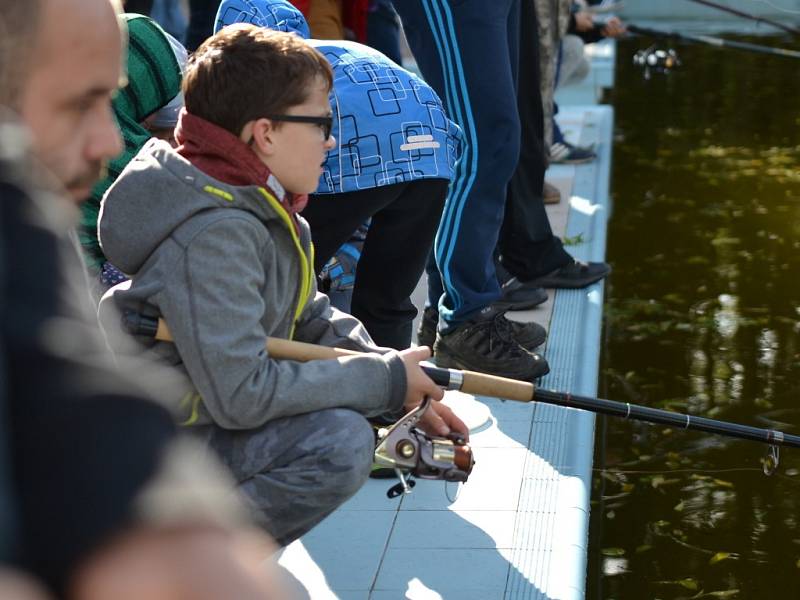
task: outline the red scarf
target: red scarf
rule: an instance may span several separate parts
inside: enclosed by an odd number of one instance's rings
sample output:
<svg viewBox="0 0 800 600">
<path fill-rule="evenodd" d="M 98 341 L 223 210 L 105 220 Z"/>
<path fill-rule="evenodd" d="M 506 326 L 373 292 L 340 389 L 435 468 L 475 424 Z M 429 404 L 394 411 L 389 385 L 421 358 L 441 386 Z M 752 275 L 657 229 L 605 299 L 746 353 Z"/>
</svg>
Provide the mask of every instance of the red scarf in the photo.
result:
<svg viewBox="0 0 800 600">
<path fill-rule="evenodd" d="M 284 191 L 279 185 L 270 185 L 271 172 L 246 143 L 228 131 L 210 122 L 189 113 L 182 108 L 175 132 L 176 141 L 180 144 L 176 151 L 204 173 L 218 180 L 233 186 L 247 186 L 254 185 L 266 188 L 278 199 L 283 207 L 292 217 L 307 205 L 308 195 L 297 195 Z M 278 182 L 272 177 L 273 182 Z"/>
</svg>

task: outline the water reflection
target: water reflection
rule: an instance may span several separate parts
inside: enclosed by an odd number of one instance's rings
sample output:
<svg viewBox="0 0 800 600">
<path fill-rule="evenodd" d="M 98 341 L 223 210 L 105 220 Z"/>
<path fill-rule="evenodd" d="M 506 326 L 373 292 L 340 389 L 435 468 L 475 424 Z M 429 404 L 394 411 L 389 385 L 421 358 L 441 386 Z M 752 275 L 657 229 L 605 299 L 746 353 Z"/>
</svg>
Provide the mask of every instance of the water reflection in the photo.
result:
<svg viewBox="0 0 800 600">
<path fill-rule="evenodd" d="M 800 86 L 795 63 L 742 54 L 737 56 L 711 48 L 683 48 L 684 70 L 645 83 L 626 60 L 638 47 L 631 41 L 620 43 L 616 86 L 612 94 L 617 124 L 612 190 L 616 210 L 609 229 L 608 256 L 616 269 L 606 288 L 606 327 L 600 391 L 606 397 L 759 426 L 800 425 L 800 276 L 800 122 L 797 109 Z M 589 598 L 636 600 L 647 598 L 756 598 L 800 596 L 800 450 L 783 450 L 779 475 L 764 477 L 760 463 L 767 449 L 759 444 L 629 422 L 599 419 L 590 546 Z"/>
</svg>

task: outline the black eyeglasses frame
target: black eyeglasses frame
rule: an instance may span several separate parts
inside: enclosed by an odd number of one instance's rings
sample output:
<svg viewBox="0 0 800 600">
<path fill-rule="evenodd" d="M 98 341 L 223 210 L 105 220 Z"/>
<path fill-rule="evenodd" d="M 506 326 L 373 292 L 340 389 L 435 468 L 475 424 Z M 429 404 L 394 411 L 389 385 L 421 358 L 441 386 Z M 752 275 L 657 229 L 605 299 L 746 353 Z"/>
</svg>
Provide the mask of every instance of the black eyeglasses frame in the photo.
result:
<svg viewBox="0 0 800 600">
<path fill-rule="evenodd" d="M 324 135 L 324 141 L 328 141 L 331 137 L 333 122 L 333 116 L 323 116 L 325 117 L 319 116 L 291 115 L 280 114 L 276 115 L 264 115 L 265 118 L 277 121 L 301 123 L 307 123 L 322 126 L 322 130 Z"/>
</svg>

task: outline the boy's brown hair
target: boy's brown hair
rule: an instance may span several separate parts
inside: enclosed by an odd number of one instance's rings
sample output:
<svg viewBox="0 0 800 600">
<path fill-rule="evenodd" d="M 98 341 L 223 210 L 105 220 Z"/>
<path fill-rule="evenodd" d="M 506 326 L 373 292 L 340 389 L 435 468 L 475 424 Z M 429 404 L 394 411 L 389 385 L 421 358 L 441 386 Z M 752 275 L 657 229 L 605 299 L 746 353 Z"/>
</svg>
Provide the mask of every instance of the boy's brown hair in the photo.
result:
<svg viewBox="0 0 800 600">
<path fill-rule="evenodd" d="M 189 60 L 182 85 L 185 107 L 188 112 L 217 125 L 238 136 L 247 122 L 270 115 L 284 114 L 289 107 L 303 103 L 307 98 L 315 76 L 326 82 L 328 89 L 332 88 L 332 69 L 324 56 L 296 35 L 267 29 L 248 24 L 233 24 L 223 29 L 203 43 Z"/>
</svg>

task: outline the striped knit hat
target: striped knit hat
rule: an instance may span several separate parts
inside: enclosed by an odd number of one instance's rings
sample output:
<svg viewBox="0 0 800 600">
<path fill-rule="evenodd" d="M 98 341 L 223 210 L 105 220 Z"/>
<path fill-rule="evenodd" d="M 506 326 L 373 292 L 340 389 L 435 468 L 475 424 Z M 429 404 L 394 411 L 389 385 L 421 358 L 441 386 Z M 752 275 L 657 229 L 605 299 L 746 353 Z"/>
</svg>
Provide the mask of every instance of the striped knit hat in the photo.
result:
<svg viewBox="0 0 800 600">
<path fill-rule="evenodd" d="M 107 175 L 94 188 L 89 199 L 82 206 L 80 237 L 86 261 L 92 272 L 97 273 L 105 260 L 98 241 L 97 224 L 102 196 L 152 135 L 140 124 L 146 117 L 168 104 L 180 91 L 181 69 L 166 33 L 151 19 L 142 15 L 128 14 L 124 16 L 128 28 L 127 85 L 117 93 L 113 100 L 112 107 L 124 140 L 124 151 L 109 163 Z"/>
</svg>

